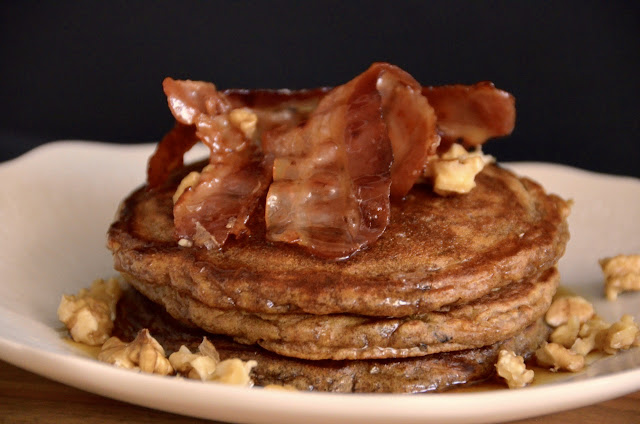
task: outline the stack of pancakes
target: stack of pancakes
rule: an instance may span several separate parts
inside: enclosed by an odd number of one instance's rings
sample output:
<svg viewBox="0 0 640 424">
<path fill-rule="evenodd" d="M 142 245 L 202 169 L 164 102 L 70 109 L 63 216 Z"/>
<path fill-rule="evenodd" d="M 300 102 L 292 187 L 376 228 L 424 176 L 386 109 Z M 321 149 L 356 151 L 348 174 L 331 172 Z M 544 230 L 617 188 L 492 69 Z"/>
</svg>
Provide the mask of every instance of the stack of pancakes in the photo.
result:
<svg viewBox="0 0 640 424">
<path fill-rule="evenodd" d="M 251 375 L 257 384 L 290 384 L 299 389 L 350 392 L 418 392 L 446 389 L 454 385 L 482 380 L 492 375 L 499 350 L 505 348 L 527 356 L 549 335 L 542 318 L 550 304 L 559 281 L 556 263 L 563 253 L 569 237 L 567 226 L 568 204 L 555 195 L 548 195 L 537 183 L 490 164 L 476 178 L 476 186 L 469 194 L 447 197 L 437 196 L 429 185 L 415 185 L 404 201 L 392 203 L 390 224 L 377 242 L 345 261 L 327 261 L 312 256 L 293 245 L 268 242 L 265 237 L 264 213 L 258 209 L 249 222 L 250 236 L 229 240 L 222 251 L 180 246 L 175 242 L 172 197 L 181 179 L 190 171 L 202 169 L 203 162 L 176 172 L 162 187 L 150 191 L 144 186 L 128 196 L 108 232 L 108 246 L 113 253 L 116 269 L 145 297 L 162 306 L 175 320 L 206 330 L 223 358 L 255 359 L 259 363 Z M 155 335 L 171 351 L 171 332 L 181 333 L 168 317 L 159 327 L 155 313 L 147 320 L 138 320 L 135 325 L 157 328 Z"/>
</svg>

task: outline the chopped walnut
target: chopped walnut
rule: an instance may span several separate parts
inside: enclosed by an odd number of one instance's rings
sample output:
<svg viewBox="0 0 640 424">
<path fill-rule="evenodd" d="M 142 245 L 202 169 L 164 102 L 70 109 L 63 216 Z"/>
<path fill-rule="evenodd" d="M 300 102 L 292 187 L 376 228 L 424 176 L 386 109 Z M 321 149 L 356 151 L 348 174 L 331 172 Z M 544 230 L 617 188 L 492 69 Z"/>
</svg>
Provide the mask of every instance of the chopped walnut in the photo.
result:
<svg viewBox="0 0 640 424">
<path fill-rule="evenodd" d="M 609 354 L 614 354 L 619 350 L 625 350 L 636 344 L 639 331 L 638 325 L 634 322 L 634 318 L 630 314 L 625 314 L 619 321 L 611 325 L 609 328 L 598 333 L 596 337 L 596 344 L 599 349 Z"/>
<path fill-rule="evenodd" d="M 215 381 L 229 384 L 251 386 L 253 385 L 250 375 L 251 369 L 257 365 L 256 361 L 250 361 L 244 362 L 238 358 L 234 358 L 221 361 L 218 353 L 212 343 L 205 337 L 198 348 L 198 353 L 193 353 L 185 346 L 181 346 L 179 350 L 170 355 L 169 360 L 171 364 L 178 373 L 189 378 L 205 381 Z"/>
<path fill-rule="evenodd" d="M 105 342 L 98 356 L 98 360 L 124 368 L 138 370 L 143 372 L 164 375 L 172 374 L 174 370 L 165 355 L 164 349 L 149 333 L 148 329 L 142 329 L 131 343 L 125 343 L 116 337 L 112 337 Z"/>
<path fill-rule="evenodd" d="M 581 324 L 590 319 L 594 313 L 593 305 L 585 299 L 579 296 L 572 296 L 568 297 L 562 297 L 555 300 L 551 305 L 545 316 L 545 320 L 550 326 L 555 327 L 568 323 L 570 317 L 576 317 Z"/>
<path fill-rule="evenodd" d="M 556 343 L 545 343 L 535 352 L 536 359 L 539 365 L 544 367 L 548 367 L 553 371 L 564 370 L 574 372 L 580 371 L 584 368 L 585 362 L 584 356 L 575 353 Z"/>
<path fill-rule="evenodd" d="M 181 346 L 180 349 L 169 356 L 169 360 L 174 369 L 182 375 L 192 379 L 199 379 L 203 381 L 210 380 L 213 378 L 217 365 L 220 361 L 220 357 L 212 343 L 205 337 L 200 345 L 198 349 L 199 353 L 193 353 L 185 346 Z"/>
<path fill-rule="evenodd" d="M 494 161 L 494 158 L 488 155 L 484 155 L 480 149 L 469 153 L 461 144 L 454 143 L 448 150 L 439 157 L 433 160 L 430 167 L 434 183 L 434 191 L 438 194 L 444 196 L 457 193 L 469 193 L 475 186 L 475 176 L 488 164 Z"/>
<path fill-rule="evenodd" d="M 566 348 L 571 348 L 577 339 L 581 326 L 578 317 L 571 316 L 567 323 L 559 326 L 551 333 L 550 337 L 550 341 L 554 343 L 560 344 Z"/>
<path fill-rule="evenodd" d="M 58 319 L 64 323 L 74 341 L 94 346 L 101 345 L 109 338 L 113 329 L 113 321 L 115 317 L 115 307 L 122 293 L 120 285 L 114 277 L 105 282 L 101 279 L 95 280 L 89 289 L 81 289 L 77 295 L 63 295 L 57 311 Z"/>
<path fill-rule="evenodd" d="M 575 353 L 579 355 L 585 356 L 589 354 L 595 347 L 595 337 L 591 338 L 577 338 L 571 347 L 570 350 Z"/>
<path fill-rule="evenodd" d="M 251 370 L 257 365 L 257 361 L 251 360 L 245 362 L 237 358 L 233 358 L 222 361 L 218 364 L 212 377 L 212 381 L 215 381 L 228 384 L 248 386 L 252 386 L 253 382 L 250 377 Z"/>
<path fill-rule="evenodd" d="M 505 379 L 510 389 L 519 388 L 524 387 L 532 381 L 534 377 L 534 370 L 527 370 L 524 362 L 524 358 L 516 355 L 513 351 L 501 350 L 499 353 L 499 357 L 495 366 L 499 376 Z"/>
<path fill-rule="evenodd" d="M 232 110 L 229 114 L 229 119 L 231 124 L 242 131 L 246 138 L 252 139 L 255 133 L 258 120 L 257 116 L 251 109 L 247 108 L 239 108 Z"/>
<path fill-rule="evenodd" d="M 596 339 L 602 330 L 607 330 L 610 326 L 610 324 L 606 322 L 598 315 L 594 315 L 591 319 L 583 323 L 578 334 L 579 336 L 571 347 L 571 350 L 576 353 L 585 356 L 595 349 L 596 349 Z"/>
<path fill-rule="evenodd" d="M 196 185 L 200 177 L 200 173 L 196 171 L 192 171 L 183 178 L 177 188 L 172 197 L 173 203 L 175 204 L 186 189 L 190 188 Z"/>
<path fill-rule="evenodd" d="M 605 277 L 605 292 L 607 299 L 612 300 L 617 299 L 618 294 L 624 291 L 640 291 L 640 254 L 635 255 L 619 255 L 614 257 L 601 259 L 599 262 Z"/>
<path fill-rule="evenodd" d="M 213 166 L 209 164 L 204 167 L 201 172 L 193 171 L 188 174 L 182 179 L 172 197 L 173 204 L 177 203 L 180 197 L 186 190 L 194 187 L 198 182 L 200 178 L 202 172 L 207 172 Z M 185 240 L 184 238 L 180 240 Z"/>
</svg>

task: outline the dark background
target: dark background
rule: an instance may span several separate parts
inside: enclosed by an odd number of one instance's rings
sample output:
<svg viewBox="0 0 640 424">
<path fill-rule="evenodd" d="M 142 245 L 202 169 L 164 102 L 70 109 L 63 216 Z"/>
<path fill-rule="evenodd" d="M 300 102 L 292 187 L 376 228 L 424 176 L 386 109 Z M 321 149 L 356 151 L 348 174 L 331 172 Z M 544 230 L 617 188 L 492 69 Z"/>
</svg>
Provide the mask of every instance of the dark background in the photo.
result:
<svg viewBox="0 0 640 424">
<path fill-rule="evenodd" d="M 59 139 L 89 139 L 122 143 L 156 141 L 173 125 L 160 84 L 165 76 L 213 81 L 219 88 L 240 87 L 298 88 L 342 84 L 367 68 L 372 61 L 389 61 L 405 69 L 425 85 L 490 81 L 514 94 L 517 100 L 517 125 L 512 137 L 490 142 L 485 150 L 502 160 L 554 161 L 603 172 L 640 176 L 640 2 L 603 1 L 501 2 L 418 1 L 222 2 L 113 1 L 109 2 L 2 2 L 0 10 L 0 160 L 6 160 L 44 142 Z"/>
</svg>

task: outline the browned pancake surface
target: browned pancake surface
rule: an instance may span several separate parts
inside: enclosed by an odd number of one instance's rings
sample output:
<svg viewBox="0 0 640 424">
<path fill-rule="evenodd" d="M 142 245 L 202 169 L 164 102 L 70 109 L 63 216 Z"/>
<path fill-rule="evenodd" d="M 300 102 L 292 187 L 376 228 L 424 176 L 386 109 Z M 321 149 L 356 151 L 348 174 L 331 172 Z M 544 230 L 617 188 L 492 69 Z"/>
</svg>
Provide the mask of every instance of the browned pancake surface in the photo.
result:
<svg viewBox="0 0 640 424">
<path fill-rule="evenodd" d="M 444 197 L 436 196 L 428 185 L 415 186 L 405 200 L 392 205 L 390 226 L 376 243 L 345 261 L 332 262 L 316 258 L 294 246 L 270 243 L 264 238 L 264 219 L 260 209 L 250 222 L 251 236 L 229 241 L 221 251 L 179 247 L 174 238 L 171 197 L 182 175 L 177 175 L 164 187 L 150 192 L 142 187 L 127 198 L 108 234 L 108 246 L 113 253 L 116 268 L 151 286 L 168 287 L 174 292 L 213 308 L 267 314 L 331 314 L 336 313 L 388 317 L 403 317 L 437 310 L 447 305 L 467 303 L 507 284 L 534 276 L 552 267 L 564 251 L 569 236 L 565 219 L 568 214 L 568 204 L 556 196 L 546 194 L 538 184 L 495 166 L 488 166 L 476 179 L 477 187 L 466 195 Z"/>
</svg>

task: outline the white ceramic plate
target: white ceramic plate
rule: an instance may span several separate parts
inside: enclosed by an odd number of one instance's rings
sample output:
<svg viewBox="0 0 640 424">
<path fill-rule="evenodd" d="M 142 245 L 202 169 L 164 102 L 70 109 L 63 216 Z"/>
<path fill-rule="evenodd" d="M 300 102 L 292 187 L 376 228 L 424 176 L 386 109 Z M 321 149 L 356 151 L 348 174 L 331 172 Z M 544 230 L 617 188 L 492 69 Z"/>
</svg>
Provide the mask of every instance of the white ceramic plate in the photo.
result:
<svg viewBox="0 0 640 424">
<path fill-rule="evenodd" d="M 0 358 L 36 373 L 91 392 L 144 406 L 187 415 L 236 422 L 324 423 L 328 422 L 359 423 L 403 422 L 438 423 L 495 422 L 529 417 L 582 406 L 612 398 L 640 389 L 640 348 L 598 361 L 584 372 L 554 383 L 517 390 L 469 393 L 417 395 L 369 395 L 277 392 L 174 379 L 121 370 L 81 356 L 61 340 L 56 311 L 61 294 L 75 292 L 96 278 L 114 275 L 110 255 L 105 247 L 105 233 L 120 200 L 144 179 L 146 160 L 153 149 L 152 145 L 122 146 L 80 142 L 58 142 L 41 147 L 13 161 L 0 165 L 0 320 Z M 572 238 L 560 267 L 564 285 L 594 302 L 599 313 L 609 320 L 616 320 L 626 311 L 640 318 L 640 293 L 624 295 L 615 303 L 602 300 L 602 277 L 596 259 L 620 253 L 640 253 L 640 180 L 592 173 L 553 164 L 520 163 L 509 166 L 521 174 L 531 176 L 551 190 L 575 201 L 570 223 Z"/>
</svg>

